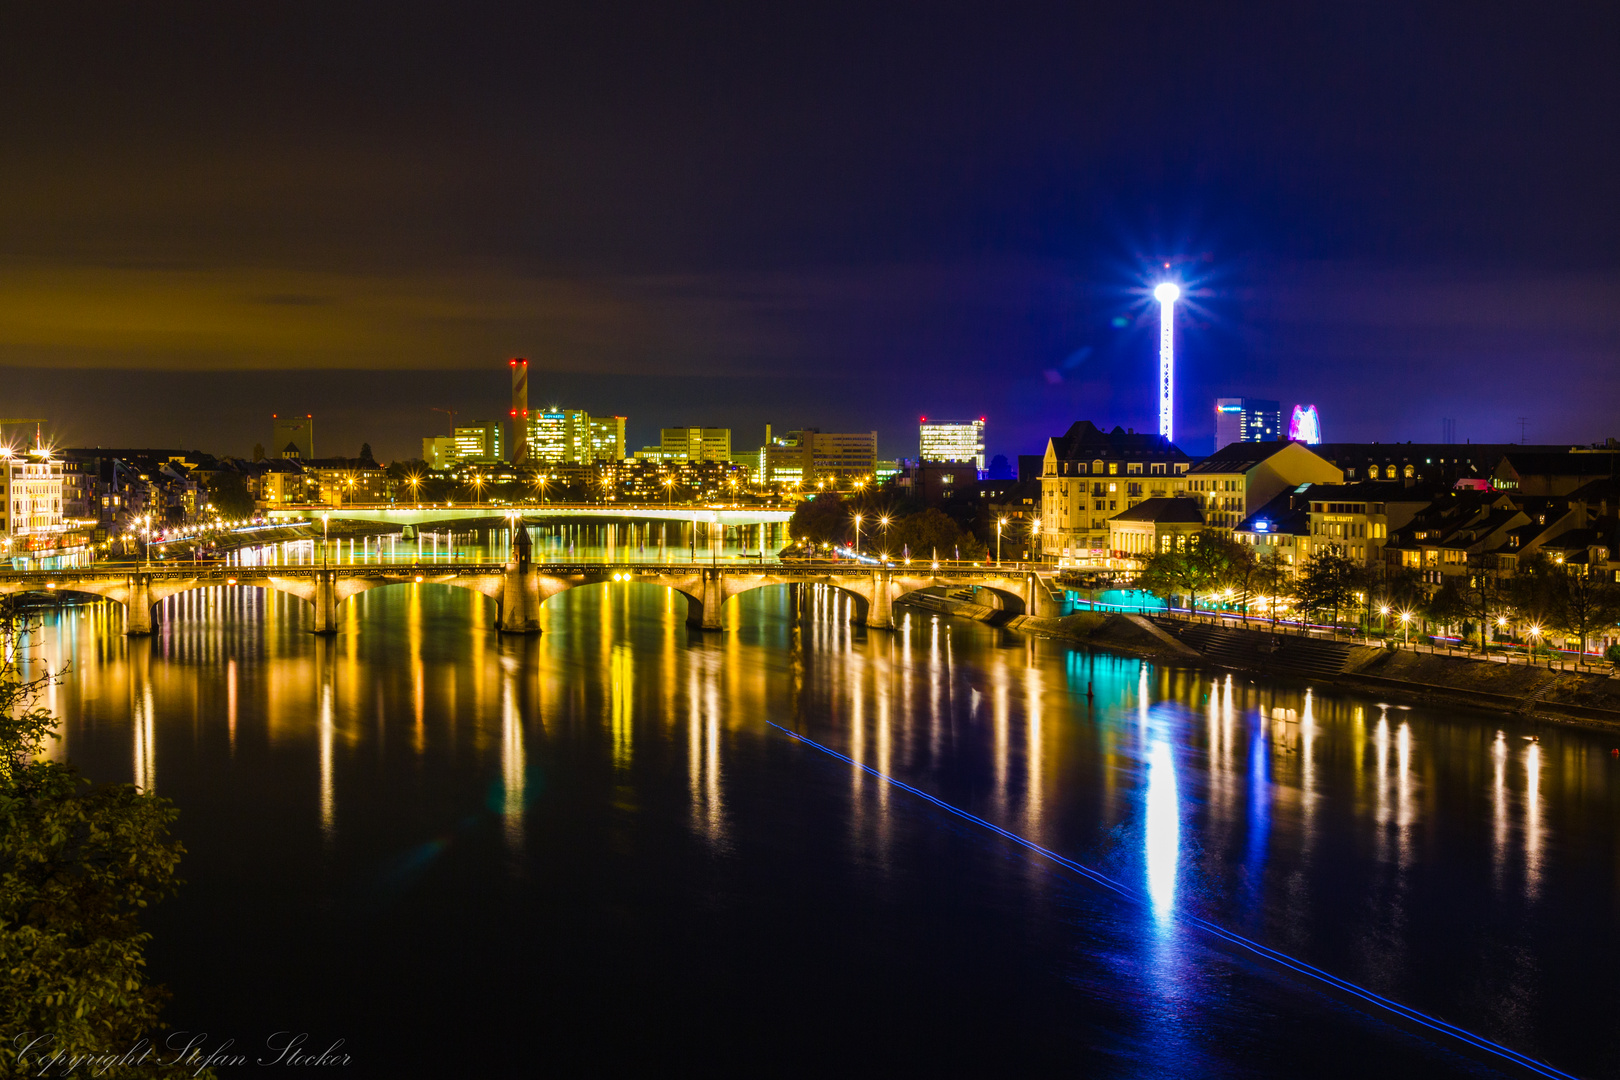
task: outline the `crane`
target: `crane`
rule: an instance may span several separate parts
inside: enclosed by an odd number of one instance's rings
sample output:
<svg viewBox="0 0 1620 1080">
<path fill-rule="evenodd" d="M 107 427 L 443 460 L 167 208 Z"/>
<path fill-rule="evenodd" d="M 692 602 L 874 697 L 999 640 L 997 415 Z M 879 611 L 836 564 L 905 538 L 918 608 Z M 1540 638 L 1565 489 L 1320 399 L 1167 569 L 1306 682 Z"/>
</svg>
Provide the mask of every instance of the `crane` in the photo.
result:
<svg viewBox="0 0 1620 1080">
<path fill-rule="evenodd" d="M 455 432 L 454 420 L 455 410 L 434 407 L 430 407 L 432 411 L 444 413 L 449 417 L 452 437 L 454 436 Z"/>
</svg>

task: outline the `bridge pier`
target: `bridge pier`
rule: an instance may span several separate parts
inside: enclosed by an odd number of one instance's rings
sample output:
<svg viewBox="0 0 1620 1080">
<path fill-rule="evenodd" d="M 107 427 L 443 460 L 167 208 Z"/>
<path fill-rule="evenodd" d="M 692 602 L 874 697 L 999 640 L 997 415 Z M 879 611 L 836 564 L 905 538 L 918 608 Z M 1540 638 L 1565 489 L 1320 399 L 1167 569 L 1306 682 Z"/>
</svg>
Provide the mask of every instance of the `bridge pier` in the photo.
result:
<svg viewBox="0 0 1620 1080">
<path fill-rule="evenodd" d="M 1031 572 L 1026 575 L 1025 590 L 1025 613 L 1031 617 L 1056 618 L 1063 616 L 1063 604 L 1060 599 L 1053 597 L 1049 589 L 1036 573 Z"/>
<path fill-rule="evenodd" d="M 725 571 L 713 568 L 706 568 L 701 571 L 701 588 L 694 620 L 689 610 L 688 625 L 694 625 L 703 630 L 723 630 L 722 611 L 725 600 Z"/>
<path fill-rule="evenodd" d="M 522 568 L 509 561 L 503 575 L 503 584 L 497 628 L 503 634 L 537 634 L 541 632 L 539 612 L 542 601 L 538 571 L 531 566 Z"/>
<path fill-rule="evenodd" d="M 332 635 L 337 633 L 336 609 L 337 605 L 336 590 L 337 570 L 324 569 L 316 572 L 314 603 L 315 608 L 313 632 L 320 635 Z"/>
<path fill-rule="evenodd" d="M 865 624 L 869 629 L 894 629 L 891 593 L 891 571 L 886 568 L 881 568 L 872 572 L 872 595 L 866 615 Z"/>
<path fill-rule="evenodd" d="M 152 615 L 153 603 L 151 591 L 151 579 L 149 574 L 133 574 L 127 579 L 128 599 L 126 603 L 126 627 L 125 632 L 127 636 L 144 636 L 152 633 Z"/>
<path fill-rule="evenodd" d="M 532 564 L 532 544 L 527 529 L 519 522 L 514 531 L 511 553 L 502 575 L 503 584 L 496 627 L 501 634 L 537 634 L 541 632 L 539 613 L 542 601 L 539 572 Z"/>
</svg>

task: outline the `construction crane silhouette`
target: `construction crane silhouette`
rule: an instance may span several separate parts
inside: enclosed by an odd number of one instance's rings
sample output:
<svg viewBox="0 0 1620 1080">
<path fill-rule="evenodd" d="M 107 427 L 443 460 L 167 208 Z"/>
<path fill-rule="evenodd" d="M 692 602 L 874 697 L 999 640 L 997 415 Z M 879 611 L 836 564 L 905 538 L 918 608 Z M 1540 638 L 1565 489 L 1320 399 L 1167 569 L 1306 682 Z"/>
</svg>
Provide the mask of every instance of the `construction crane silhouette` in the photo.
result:
<svg viewBox="0 0 1620 1080">
<path fill-rule="evenodd" d="M 430 407 L 432 411 L 444 413 L 448 416 L 451 428 L 451 435 L 454 436 L 455 432 L 454 418 L 455 410 L 434 407 Z"/>
</svg>

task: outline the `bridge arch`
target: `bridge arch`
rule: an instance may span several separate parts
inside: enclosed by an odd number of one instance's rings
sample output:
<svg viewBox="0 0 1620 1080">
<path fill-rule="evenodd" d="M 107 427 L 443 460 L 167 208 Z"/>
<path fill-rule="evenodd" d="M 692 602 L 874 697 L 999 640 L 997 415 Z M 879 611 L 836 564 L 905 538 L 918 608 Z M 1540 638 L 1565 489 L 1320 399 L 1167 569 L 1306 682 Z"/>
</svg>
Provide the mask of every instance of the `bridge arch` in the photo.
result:
<svg viewBox="0 0 1620 1080">
<path fill-rule="evenodd" d="M 869 581 L 860 578 L 853 581 L 831 578 L 806 577 L 802 578 L 777 578 L 770 580 L 755 580 L 743 582 L 733 586 L 729 581 L 726 590 L 726 603 L 744 595 L 762 590 L 798 586 L 820 585 L 849 600 L 851 608 L 850 623 L 863 624 L 867 622 L 872 606 L 872 599 Z M 862 583 L 867 585 L 865 590 L 852 586 Z"/>
<path fill-rule="evenodd" d="M 667 578 L 618 572 L 597 573 L 564 577 L 542 576 L 540 580 L 539 607 L 562 593 L 608 585 L 647 587 L 676 594 L 684 598 L 687 605 L 687 624 L 694 626 L 704 626 L 706 607 L 701 578 L 691 575 L 680 575 Z"/>
</svg>

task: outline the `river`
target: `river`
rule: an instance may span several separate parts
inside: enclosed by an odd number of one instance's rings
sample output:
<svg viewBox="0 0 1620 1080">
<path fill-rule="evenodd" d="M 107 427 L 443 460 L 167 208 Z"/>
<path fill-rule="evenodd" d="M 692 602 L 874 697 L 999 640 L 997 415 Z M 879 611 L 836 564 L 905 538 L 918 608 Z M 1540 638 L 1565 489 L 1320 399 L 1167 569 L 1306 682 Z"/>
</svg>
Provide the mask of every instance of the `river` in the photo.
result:
<svg viewBox="0 0 1620 1080">
<path fill-rule="evenodd" d="M 45 702 L 64 720 L 63 753 L 92 778 L 138 782 L 179 804 L 185 887 L 150 918 L 152 974 L 172 988 L 170 1024 L 254 1051 L 278 1031 L 309 1032 L 311 1048 L 342 1039 L 350 1076 L 574 1074 L 629 1070 L 754 1075 L 1063 1070 L 1088 1077 L 1494 1075 L 1492 1060 L 1200 928 L 1197 918 L 1582 1076 L 1620 1076 L 1616 976 L 1620 890 L 1620 737 L 1465 710 L 1395 706 L 1358 694 L 1180 669 L 913 612 L 895 633 L 853 627 L 837 592 L 760 590 L 728 604 L 724 633 L 689 631 L 681 598 L 645 585 L 605 584 L 552 598 L 541 637 L 500 639 L 482 596 L 436 585 L 383 587 L 345 603 L 335 638 L 309 635 L 307 610 L 289 597 L 221 586 L 165 602 L 151 639 L 124 639 L 118 609 L 100 603 L 45 614 L 38 656 L 67 670 Z M 1105 885 L 1025 847 L 1026 841 L 1090 868 Z"/>
</svg>

